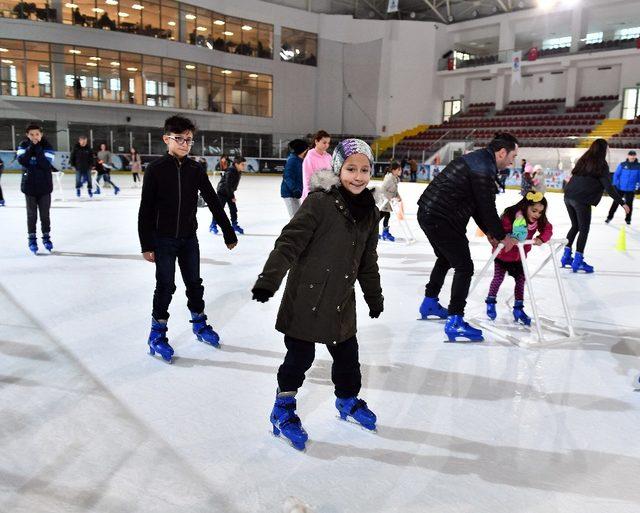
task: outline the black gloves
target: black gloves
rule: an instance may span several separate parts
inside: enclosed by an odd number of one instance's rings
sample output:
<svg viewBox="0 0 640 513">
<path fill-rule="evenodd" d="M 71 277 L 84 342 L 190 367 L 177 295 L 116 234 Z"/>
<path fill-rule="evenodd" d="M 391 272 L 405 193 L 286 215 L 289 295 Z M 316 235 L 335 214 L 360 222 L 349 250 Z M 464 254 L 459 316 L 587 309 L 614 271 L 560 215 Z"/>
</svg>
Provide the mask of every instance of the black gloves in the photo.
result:
<svg viewBox="0 0 640 513">
<path fill-rule="evenodd" d="M 265 303 L 274 295 L 273 292 L 269 291 L 265 289 L 258 288 L 254 288 L 252 291 L 253 296 L 252 299 L 262 303 Z"/>
<path fill-rule="evenodd" d="M 375 319 L 379 318 L 379 317 L 383 311 L 382 309 L 378 310 L 378 309 L 374 310 L 370 310 L 369 314 L 370 318 Z"/>
</svg>

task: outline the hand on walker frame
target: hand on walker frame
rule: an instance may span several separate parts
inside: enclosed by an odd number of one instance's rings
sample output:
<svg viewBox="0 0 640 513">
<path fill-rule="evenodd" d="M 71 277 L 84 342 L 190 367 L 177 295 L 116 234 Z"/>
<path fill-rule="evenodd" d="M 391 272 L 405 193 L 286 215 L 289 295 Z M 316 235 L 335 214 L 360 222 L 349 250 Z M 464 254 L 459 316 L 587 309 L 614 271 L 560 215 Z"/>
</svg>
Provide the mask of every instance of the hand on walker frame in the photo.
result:
<svg viewBox="0 0 640 513">
<path fill-rule="evenodd" d="M 149 251 L 147 252 L 143 252 L 143 258 L 147 261 L 153 263 L 155 262 L 155 254 L 153 251 Z"/>
<path fill-rule="evenodd" d="M 508 252 L 512 249 L 518 244 L 518 240 L 513 238 L 514 237 L 507 236 L 501 241 L 500 241 L 504 246 L 504 252 Z"/>
<path fill-rule="evenodd" d="M 534 245 L 539 246 L 543 244 L 544 242 L 538 237 L 537 236 L 534 240 Z"/>
</svg>

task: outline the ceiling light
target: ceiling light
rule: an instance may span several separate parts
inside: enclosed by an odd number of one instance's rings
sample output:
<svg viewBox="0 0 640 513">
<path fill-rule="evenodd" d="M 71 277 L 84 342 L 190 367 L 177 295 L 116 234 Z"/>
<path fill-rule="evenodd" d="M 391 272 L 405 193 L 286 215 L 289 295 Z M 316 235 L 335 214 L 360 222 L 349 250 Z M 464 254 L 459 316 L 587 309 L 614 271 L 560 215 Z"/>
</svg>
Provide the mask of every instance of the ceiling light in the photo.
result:
<svg viewBox="0 0 640 513">
<path fill-rule="evenodd" d="M 6 48 L 0 47 L 0 53 L 6 53 L 10 51 Z"/>
<path fill-rule="evenodd" d="M 100 61 L 102 57 L 92 56 L 91 55 L 90 60 L 96 61 Z"/>
<path fill-rule="evenodd" d="M 120 66 L 120 62 L 116 61 L 112 61 L 110 62 L 111 66 Z"/>
<path fill-rule="evenodd" d="M 100 14 L 105 12 L 104 9 L 95 7 L 96 8 L 92 8 L 92 12 L 96 12 L 94 13 Z"/>
<path fill-rule="evenodd" d="M 190 64 L 188 64 L 184 67 L 189 70 L 194 70 L 196 67 L 197 66 Z"/>
<path fill-rule="evenodd" d="M 93 67 L 97 67 L 97 63 L 93 62 L 87 62 L 86 65 L 89 66 Z"/>
<path fill-rule="evenodd" d="M 185 17 L 188 20 L 195 20 L 197 17 L 193 14 L 186 14 Z"/>
<path fill-rule="evenodd" d="M 124 12 L 118 12 L 118 16 L 124 18 L 131 16 L 128 13 Z"/>
<path fill-rule="evenodd" d="M 242 28 L 242 30 L 246 31 L 250 31 L 254 28 L 252 26 L 248 25 L 244 25 L 240 28 Z"/>
<path fill-rule="evenodd" d="M 74 9 L 78 8 L 78 5 L 73 3 L 67 3 L 66 2 L 65 7 L 72 9 Z"/>
<path fill-rule="evenodd" d="M 71 49 L 70 48 L 69 53 L 74 54 L 81 54 L 81 50 Z"/>
<path fill-rule="evenodd" d="M 12 60 L 6 59 L 2 59 L 2 61 L 0 62 L 7 64 L 13 64 L 14 61 Z"/>
<path fill-rule="evenodd" d="M 545 10 L 549 10 L 554 6 L 555 0 L 538 0 L 538 7 L 541 9 Z"/>
<path fill-rule="evenodd" d="M 300 54 L 300 50 L 296 48 L 295 50 L 295 54 L 298 55 Z"/>
<path fill-rule="evenodd" d="M 451 15 L 449 15 L 448 18 L 448 22 L 451 23 L 454 21 L 454 17 Z"/>
<path fill-rule="evenodd" d="M 196 29 L 199 31 L 207 31 L 207 28 L 203 26 L 198 26 Z"/>
<path fill-rule="evenodd" d="M 234 34 L 233 32 L 229 31 L 226 31 L 222 32 L 223 35 L 228 36 L 233 36 Z"/>
<path fill-rule="evenodd" d="M 225 25 L 225 21 L 223 20 L 215 20 L 214 23 L 216 25 L 220 25 L 218 26 Z"/>
<path fill-rule="evenodd" d="M 133 72 L 138 71 L 138 68 L 134 67 L 127 67 L 126 70 L 129 71 Z"/>
<path fill-rule="evenodd" d="M 258 74 L 252 73 L 248 75 L 250 76 L 248 77 L 253 78 L 258 78 Z"/>
<path fill-rule="evenodd" d="M 105 3 L 108 5 L 118 5 L 118 0 L 105 0 Z"/>
<path fill-rule="evenodd" d="M 232 74 L 232 71 L 230 70 L 226 70 L 226 69 L 221 71 L 222 74 L 228 75 Z"/>
<path fill-rule="evenodd" d="M 133 10 L 143 10 L 144 8 L 144 6 L 136 3 L 131 6 Z"/>
<path fill-rule="evenodd" d="M 174 21 L 170 21 L 169 20 L 168 25 L 174 27 L 172 26 L 176 26 L 176 22 Z"/>
</svg>

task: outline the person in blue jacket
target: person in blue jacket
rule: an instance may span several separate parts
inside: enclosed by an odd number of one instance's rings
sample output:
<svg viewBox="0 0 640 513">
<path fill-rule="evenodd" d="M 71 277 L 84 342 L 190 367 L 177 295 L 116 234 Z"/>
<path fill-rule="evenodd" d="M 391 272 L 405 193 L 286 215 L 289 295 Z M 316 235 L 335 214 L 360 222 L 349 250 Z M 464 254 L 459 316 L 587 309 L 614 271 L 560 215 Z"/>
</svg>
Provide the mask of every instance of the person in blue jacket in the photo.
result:
<svg viewBox="0 0 640 513">
<path fill-rule="evenodd" d="M 300 206 L 300 200 L 303 188 L 303 183 L 302 164 L 308 150 L 308 146 L 307 142 L 301 139 L 294 139 L 289 144 L 290 153 L 285 165 L 281 187 L 281 195 L 287 208 L 290 218 L 293 218 Z"/>
<path fill-rule="evenodd" d="M 21 184 L 21 191 L 25 194 L 26 200 L 29 250 L 36 254 L 38 249 L 36 234 L 36 226 L 39 211 L 41 224 L 43 245 L 50 252 L 53 247 L 50 237 L 50 217 L 51 195 L 53 190 L 52 167 L 55 155 L 53 148 L 43 136 L 42 128 L 36 124 L 29 124 L 26 129 L 26 138 L 20 144 L 16 153 L 18 161 L 23 168 L 23 172 Z"/>
<path fill-rule="evenodd" d="M 640 167 L 635 150 L 630 150 L 626 161 L 619 164 L 614 174 L 613 180 L 613 184 L 624 199 L 625 203 L 629 207 L 629 211 L 626 215 L 625 220 L 628 226 L 631 224 L 631 218 L 634 198 L 637 190 L 640 186 Z M 614 199 L 605 222 L 608 223 L 611 221 L 619 205 Z"/>
</svg>

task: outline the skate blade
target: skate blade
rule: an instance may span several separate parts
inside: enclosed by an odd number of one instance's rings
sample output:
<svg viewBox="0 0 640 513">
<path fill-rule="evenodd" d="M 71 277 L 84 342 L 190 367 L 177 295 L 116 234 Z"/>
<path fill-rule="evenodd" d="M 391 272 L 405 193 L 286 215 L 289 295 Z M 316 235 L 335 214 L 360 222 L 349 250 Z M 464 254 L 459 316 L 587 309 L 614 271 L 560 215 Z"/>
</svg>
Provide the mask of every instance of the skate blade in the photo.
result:
<svg viewBox="0 0 640 513">
<path fill-rule="evenodd" d="M 421 318 L 423 317 L 416 319 L 419 321 L 446 321 L 447 319 L 448 318 L 444 318 L 438 317 L 434 315 L 433 317 Z"/>
<path fill-rule="evenodd" d="M 309 442 L 309 439 L 301 448 L 299 445 L 295 445 L 292 441 L 285 436 L 281 434 L 275 434 L 273 430 L 269 431 L 269 432 L 273 438 L 280 440 L 280 442 L 295 449 L 295 450 L 299 452 L 306 453 L 306 446 Z"/>
<path fill-rule="evenodd" d="M 208 342 L 201 337 L 199 336 L 197 336 L 197 340 L 202 343 L 209 346 L 217 348 L 220 348 L 220 344 L 219 341 L 216 343 L 215 344 L 211 343 Z"/>
<path fill-rule="evenodd" d="M 159 352 L 156 356 L 156 351 L 154 351 L 150 349 L 148 353 L 152 358 L 161 360 L 162 361 L 168 364 L 172 364 L 173 362 L 174 357 L 172 355 L 167 361 Z"/>
<path fill-rule="evenodd" d="M 447 338 L 444 342 L 445 343 L 449 343 L 453 344 L 457 343 L 461 344 L 480 343 L 484 342 L 485 341 L 484 337 L 478 338 L 471 338 L 459 336 L 458 337 L 454 337 L 454 339 L 452 340 Z"/>
<path fill-rule="evenodd" d="M 377 433 L 377 427 L 370 429 L 366 427 L 352 418 L 348 416 L 344 420 L 339 414 L 335 417 L 341 422 L 343 422 L 351 424 L 356 426 L 363 430 L 363 431 L 371 433 Z"/>
</svg>

